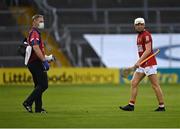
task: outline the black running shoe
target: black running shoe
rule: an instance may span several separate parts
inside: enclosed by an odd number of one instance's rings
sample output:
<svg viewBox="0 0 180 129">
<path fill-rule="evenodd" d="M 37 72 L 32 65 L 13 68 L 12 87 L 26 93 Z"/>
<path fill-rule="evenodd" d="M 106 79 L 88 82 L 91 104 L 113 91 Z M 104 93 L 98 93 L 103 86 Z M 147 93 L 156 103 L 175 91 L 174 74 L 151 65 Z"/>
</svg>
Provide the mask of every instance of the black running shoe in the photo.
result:
<svg viewBox="0 0 180 129">
<path fill-rule="evenodd" d="M 123 107 L 120 106 L 119 108 L 125 111 L 134 111 L 134 106 L 129 104 Z"/>
<path fill-rule="evenodd" d="M 42 110 L 35 110 L 35 113 L 46 113 L 48 112 L 44 109 L 40 109 Z"/>
<path fill-rule="evenodd" d="M 165 107 L 159 107 L 154 111 L 165 111 Z"/>
<path fill-rule="evenodd" d="M 23 105 L 26 110 L 30 113 L 33 113 L 32 108 L 32 107 L 25 102 L 24 101 Z"/>
</svg>

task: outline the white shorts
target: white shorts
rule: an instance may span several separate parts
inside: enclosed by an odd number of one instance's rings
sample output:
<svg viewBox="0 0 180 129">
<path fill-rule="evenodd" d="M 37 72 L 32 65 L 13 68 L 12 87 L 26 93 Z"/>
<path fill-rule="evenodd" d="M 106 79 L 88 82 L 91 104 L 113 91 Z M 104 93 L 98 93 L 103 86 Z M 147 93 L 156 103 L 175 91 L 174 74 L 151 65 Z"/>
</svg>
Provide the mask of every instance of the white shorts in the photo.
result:
<svg viewBox="0 0 180 129">
<path fill-rule="evenodd" d="M 157 65 L 152 65 L 154 66 L 150 66 L 143 68 L 141 67 L 137 68 L 135 72 L 143 73 L 147 76 L 154 74 L 157 74 Z"/>
</svg>

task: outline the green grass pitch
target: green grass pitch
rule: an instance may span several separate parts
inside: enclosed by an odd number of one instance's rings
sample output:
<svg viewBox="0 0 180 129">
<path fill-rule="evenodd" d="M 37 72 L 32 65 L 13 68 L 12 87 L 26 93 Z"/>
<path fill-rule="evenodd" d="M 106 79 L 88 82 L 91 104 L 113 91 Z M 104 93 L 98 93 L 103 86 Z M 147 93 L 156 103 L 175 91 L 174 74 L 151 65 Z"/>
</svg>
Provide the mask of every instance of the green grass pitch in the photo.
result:
<svg viewBox="0 0 180 129">
<path fill-rule="evenodd" d="M 167 112 L 154 112 L 153 110 L 157 107 L 157 103 L 156 98 L 153 91 L 151 87 L 147 85 L 141 85 L 139 88 L 139 94 L 137 100 L 136 106 L 134 112 L 125 112 L 120 110 L 118 106 L 127 104 L 129 97 L 129 85 L 120 85 L 116 86 L 112 85 L 71 85 L 73 86 L 67 85 L 69 86 L 50 86 L 48 90 L 44 93 L 44 106 L 48 113 L 49 114 L 31 114 L 26 112 L 22 106 L 22 103 L 25 97 L 32 91 L 32 87 L 14 86 L 0 86 L 0 127 L 15 127 L 19 128 L 24 127 L 24 128 L 31 127 L 48 127 L 54 128 L 53 127 L 84 128 L 89 128 L 93 127 L 98 128 L 100 127 L 105 128 L 121 128 L 119 127 L 127 128 L 132 127 L 137 128 L 144 127 L 152 128 L 154 127 L 159 128 L 163 127 L 164 128 L 172 127 L 180 128 L 180 86 L 176 85 L 163 85 L 162 88 L 164 92 Z"/>
</svg>

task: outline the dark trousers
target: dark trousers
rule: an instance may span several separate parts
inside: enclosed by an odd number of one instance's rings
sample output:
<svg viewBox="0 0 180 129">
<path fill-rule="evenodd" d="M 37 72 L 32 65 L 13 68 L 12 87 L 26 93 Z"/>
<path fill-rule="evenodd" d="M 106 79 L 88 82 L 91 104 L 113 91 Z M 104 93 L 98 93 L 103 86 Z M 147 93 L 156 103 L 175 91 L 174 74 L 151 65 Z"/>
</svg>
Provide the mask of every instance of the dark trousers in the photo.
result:
<svg viewBox="0 0 180 129">
<path fill-rule="evenodd" d="M 32 106 L 33 102 L 35 102 L 35 109 L 36 111 L 40 111 L 42 108 L 42 95 L 44 91 L 48 88 L 48 81 L 47 72 L 44 72 L 43 69 L 42 62 L 40 61 L 35 61 L 32 63 L 28 64 L 28 68 L 32 75 L 35 86 L 33 91 L 32 92 L 25 101 L 27 104 Z"/>
</svg>

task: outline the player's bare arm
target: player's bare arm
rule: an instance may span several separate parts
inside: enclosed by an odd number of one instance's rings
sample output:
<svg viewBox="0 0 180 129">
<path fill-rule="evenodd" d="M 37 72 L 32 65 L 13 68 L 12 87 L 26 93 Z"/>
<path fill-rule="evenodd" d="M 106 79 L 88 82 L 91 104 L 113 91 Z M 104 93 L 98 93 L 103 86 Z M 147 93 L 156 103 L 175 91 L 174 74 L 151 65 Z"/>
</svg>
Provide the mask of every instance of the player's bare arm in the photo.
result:
<svg viewBox="0 0 180 129">
<path fill-rule="evenodd" d="M 151 52 L 152 49 L 151 48 L 152 44 L 151 46 L 151 42 L 149 42 L 145 44 L 145 47 L 146 49 L 143 54 L 135 64 L 134 66 L 135 68 L 139 67 L 141 62 L 146 58 L 147 58 L 147 57 Z"/>
</svg>

